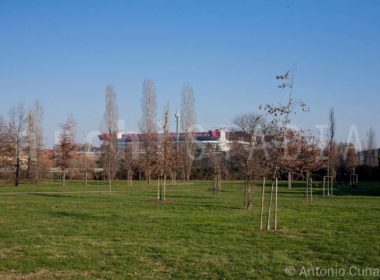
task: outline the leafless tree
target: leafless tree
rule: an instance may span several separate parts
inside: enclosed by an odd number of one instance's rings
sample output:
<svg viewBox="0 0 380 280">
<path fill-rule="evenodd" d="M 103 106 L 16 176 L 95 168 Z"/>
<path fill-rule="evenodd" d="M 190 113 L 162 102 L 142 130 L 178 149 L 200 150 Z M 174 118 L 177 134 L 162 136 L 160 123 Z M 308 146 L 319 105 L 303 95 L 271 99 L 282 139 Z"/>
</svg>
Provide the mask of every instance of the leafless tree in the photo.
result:
<svg viewBox="0 0 380 280">
<path fill-rule="evenodd" d="M 196 146 L 192 133 L 195 127 L 196 123 L 195 100 L 192 86 L 187 82 L 183 87 L 182 91 L 181 104 L 181 124 L 182 130 L 185 135 L 185 149 L 183 149 L 183 162 L 186 180 L 186 182 L 190 180 L 192 166 L 194 158 Z"/>
<path fill-rule="evenodd" d="M 258 149 L 260 142 L 258 138 L 260 136 L 259 133 L 264 123 L 264 116 L 257 114 L 244 114 L 235 118 L 233 122 L 237 126 L 238 130 L 242 132 L 242 137 L 238 139 L 234 142 L 232 151 L 235 157 L 238 153 L 241 160 L 245 174 L 246 185 L 245 186 L 245 209 L 251 210 L 253 206 L 252 187 L 251 181 L 256 174 L 254 173 L 259 170 L 259 166 L 262 160 L 259 156 Z"/>
<path fill-rule="evenodd" d="M 116 174 L 118 166 L 119 161 L 118 136 L 118 121 L 119 117 L 116 92 L 112 86 L 106 86 L 105 105 L 105 111 L 103 121 L 103 131 L 105 135 L 105 140 L 107 140 L 103 142 L 102 152 L 103 160 L 103 167 L 106 171 L 107 176 L 109 184 L 109 192 L 112 193 L 112 182 Z"/>
<path fill-rule="evenodd" d="M 349 179 L 351 185 L 358 184 L 358 176 L 356 173 L 356 167 L 358 166 L 359 162 L 358 152 L 356 150 L 355 146 L 351 143 L 339 143 L 336 145 L 337 161 L 337 169 L 339 176 L 340 180 L 344 180 L 346 184 Z"/>
<path fill-rule="evenodd" d="M 5 121 L 1 115 L 0 117 L 0 168 L 4 168 L 9 166 L 9 158 L 11 158 L 11 155 L 9 154 L 10 150 L 10 143 L 9 138 L 8 127 Z"/>
<path fill-rule="evenodd" d="M 10 109 L 9 114 L 9 138 L 12 151 L 13 149 L 13 154 L 15 170 L 15 186 L 19 185 L 20 178 L 21 164 L 21 153 L 24 146 L 27 138 L 26 133 L 26 128 L 27 116 L 26 111 L 23 104 L 21 103 Z"/>
<path fill-rule="evenodd" d="M 169 117 L 170 113 L 168 105 L 164 112 L 162 124 L 162 133 L 159 140 L 157 152 L 157 160 L 158 182 L 158 188 L 157 199 L 161 201 L 166 200 L 166 182 L 169 175 L 173 173 L 174 168 L 175 150 L 175 146 L 170 137 L 169 132 Z"/>
<path fill-rule="evenodd" d="M 74 159 L 76 150 L 75 136 L 76 132 L 76 123 L 73 116 L 69 116 L 66 122 L 59 125 L 61 131 L 59 135 L 59 142 L 56 148 L 56 153 L 55 157 L 57 166 L 61 168 L 62 174 L 62 185 L 65 186 L 67 170 L 72 167 L 72 160 Z"/>
<path fill-rule="evenodd" d="M 336 150 L 335 137 L 336 129 L 336 125 L 335 112 L 334 108 L 331 108 L 329 112 L 329 122 L 328 131 L 327 160 L 327 195 L 333 195 L 334 181 L 335 174 Z"/>
<path fill-rule="evenodd" d="M 271 123 L 278 128 L 279 131 L 275 137 L 277 145 L 274 146 L 276 151 L 276 156 L 273 167 L 273 181 L 271 191 L 271 198 L 268 210 L 267 223 L 267 230 L 270 230 L 271 226 L 270 218 L 271 218 L 272 199 L 274 194 L 275 199 L 274 230 L 277 230 L 277 226 L 278 218 L 277 214 L 278 212 L 277 195 L 278 195 L 277 179 L 281 166 L 282 160 L 284 156 L 284 151 L 285 139 L 286 133 L 291 122 L 291 116 L 293 112 L 294 114 L 297 107 L 302 108 L 302 111 L 307 111 L 308 109 L 304 102 L 298 101 L 293 98 L 294 78 L 294 70 L 288 71 L 283 75 L 279 75 L 275 77 L 281 83 L 277 86 L 280 88 L 288 91 L 288 100 L 286 104 L 281 104 L 276 106 L 268 105 L 264 106 L 264 109 L 267 113 L 272 119 Z"/>
<path fill-rule="evenodd" d="M 42 107 L 37 100 L 32 109 L 28 110 L 27 120 L 27 124 L 28 159 L 28 178 L 31 179 L 33 178 L 36 183 L 38 182 L 39 178 L 39 168 L 40 158 L 43 151 L 43 118 L 44 112 Z"/>
<path fill-rule="evenodd" d="M 145 80 L 143 84 L 142 111 L 142 118 L 139 125 L 140 127 L 140 131 L 144 134 L 144 139 L 142 139 L 142 143 L 144 152 L 144 159 L 145 175 L 149 184 L 154 170 L 155 164 L 157 144 L 157 125 L 156 121 L 157 107 L 155 88 L 154 83 L 150 80 Z"/>
<path fill-rule="evenodd" d="M 223 151 L 220 150 L 219 146 L 212 143 L 210 143 L 206 146 L 205 151 L 205 155 L 207 156 L 208 162 L 210 166 L 213 170 L 213 182 L 212 191 L 214 196 L 220 195 L 222 191 L 222 187 L 221 183 L 222 179 L 222 172 L 225 171 L 225 161 L 226 157 Z"/>
<path fill-rule="evenodd" d="M 368 167 L 373 167 L 378 166 L 378 153 L 376 140 L 376 136 L 374 131 L 372 127 L 371 127 L 367 134 L 367 148 L 366 165 L 370 166 Z"/>
</svg>

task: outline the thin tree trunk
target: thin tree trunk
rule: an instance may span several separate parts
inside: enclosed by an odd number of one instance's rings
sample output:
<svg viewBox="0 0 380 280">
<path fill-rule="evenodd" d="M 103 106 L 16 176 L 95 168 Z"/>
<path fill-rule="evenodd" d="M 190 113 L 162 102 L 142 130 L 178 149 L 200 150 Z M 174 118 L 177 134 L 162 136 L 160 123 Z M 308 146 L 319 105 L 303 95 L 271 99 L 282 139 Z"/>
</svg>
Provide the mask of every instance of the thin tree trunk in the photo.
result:
<svg viewBox="0 0 380 280">
<path fill-rule="evenodd" d="M 263 228 L 263 220 L 264 204 L 265 188 L 265 180 L 266 180 L 264 176 L 263 181 L 262 190 L 261 203 L 260 220 L 260 229 L 262 232 Z"/>
<path fill-rule="evenodd" d="M 111 170 L 111 163 L 109 158 L 108 163 L 108 173 L 109 189 L 109 194 L 112 194 L 112 185 Z"/>
<path fill-rule="evenodd" d="M 165 202 L 166 198 L 166 175 L 164 175 L 163 190 L 163 199 Z"/>
<path fill-rule="evenodd" d="M 252 210 L 252 205 L 253 205 L 251 189 L 250 180 L 249 176 L 247 177 L 246 186 L 246 203 L 247 201 L 246 208 L 248 210 Z"/>
<path fill-rule="evenodd" d="M 290 170 L 288 173 L 288 189 L 292 189 L 292 173 Z"/>
<path fill-rule="evenodd" d="M 272 204 L 274 189 L 274 184 L 275 184 L 273 181 L 271 189 L 270 200 L 268 209 L 267 224 L 267 229 L 269 232 L 270 228 L 270 222 L 271 212 Z"/>
<path fill-rule="evenodd" d="M 214 171 L 214 175 L 213 178 L 214 176 L 213 187 L 213 196 L 215 196 L 217 191 L 217 184 L 216 180 L 217 182 L 216 174 Z"/>
<path fill-rule="evenodd" d="M 160 189 L 160 176 L 158 176 L 157 183 L 158 181 L 157 188 L 158 186 L 157 191 L 157 200 L 161 200 Z"/>
<path fill-rule="evenodd" d="M 110 175 L 109 178 L 109 194 L 112 194 L 112 180 Z"/>
<path fill-rule="evenodd" d="M 218 179 L 218 184 L 219 182 L 218 187 L 218 191 L 220 195 L 222 191 L 221 183 L 222 179 L 221 177 L 221 174 L 220 172 Z"/>
<path fill-rule="evenodd" d="M 313 201 L 313 181 L 311 177 L 310 182 L 310 199 L 312 203 Z"/>
<path fill-rule="evenodd" d="M 309 201 L 309 173 L 307 173 L 306 176 L 306 184 L 305 193 L 305 197 L 307 204 Z"/>
<path fill-rule="evenodd" d="M 275 214 L 274 221 L 275 219 L 274 224 L 274 230 L 277 230 L 278 218 L 278 178 L 276 178 L 275 195 Z"/>
<path fill-rule="evenodd" d="M 327 178 L 323 177 L 323 196 L 327 195 L 326 194 L 325 191 L 326 183 L 326 179 Z"/>
<path fill-rule="evenodd" d="M 20 161 L 19 156 L 17 156 L 16 163 L 16 167 L 15 182 L 15 186 L 18 186 L 19 185 L 19 181 L 20 167 Z"/>
</svg>

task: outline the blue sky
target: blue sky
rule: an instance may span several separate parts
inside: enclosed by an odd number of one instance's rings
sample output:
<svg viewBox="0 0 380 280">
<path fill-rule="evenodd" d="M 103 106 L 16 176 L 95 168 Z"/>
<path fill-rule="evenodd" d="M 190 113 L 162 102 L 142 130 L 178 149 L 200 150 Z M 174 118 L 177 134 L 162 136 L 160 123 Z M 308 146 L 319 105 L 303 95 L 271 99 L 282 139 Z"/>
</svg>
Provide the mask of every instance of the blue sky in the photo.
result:
<svg viewBox="0 0 380 280">
<path fill-rule="evenodd" d="M 274 76 L 296 65 L 296 71 L 294 94 L 310 106 L 312 112 L 295 116 L 294 122 L 301 127 L 315 129 L 315 125 L 327 123 L 329 107 L 335 106 L 338 138 L 346 140 L 351 125 L 357 125 L 361 137 L 365 138 L 366 131 L 372 126 L 380 138 L 379 116 L 380 88 L 378 78 L 380 66 L 380 1 L 253 1 L 162 0 L 108 1 L 36 1 L 0 0 L 0 114 L 6 116 L 10 107 L 20 101 L 29 106 L 38 98 L 45 109 L 45 126 L 47 142 L 51 146 L 57 125 L 73 114 L 78 123 L 78 136 L 82 138 L 86 131 L 99 129 L 104 109 L 105 86 L 112 84 L 117 91 L 121 119 L 125 120 L 127 130 L 136 130 L 140 114 L 141 87 L 144 79 L 152 79 L 156 85 L 160 111 L 168 102 L 173 112 L 178 109 L 182 85 L 188 80 L 194 87 L 199 124 L 206 129 L 230 125 L 233 117 L 242 112 L 255 112 L 260 104 L 282 102 L 285 94 L 277 88 Z"/>
</svg>

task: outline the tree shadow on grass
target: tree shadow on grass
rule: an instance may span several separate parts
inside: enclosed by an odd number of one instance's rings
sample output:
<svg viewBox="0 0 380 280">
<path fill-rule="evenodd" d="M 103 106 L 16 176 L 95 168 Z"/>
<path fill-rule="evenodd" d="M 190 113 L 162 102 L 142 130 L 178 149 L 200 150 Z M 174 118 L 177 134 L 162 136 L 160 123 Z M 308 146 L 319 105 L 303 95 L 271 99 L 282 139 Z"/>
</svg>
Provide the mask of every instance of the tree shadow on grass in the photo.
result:
<svg viewBox="0 0 380 280">
<path fill-rule="evenodd" d="M 31 193 L 30 195 L 46 197 L 57 198 L 77 198 L 80 196 L 78 195 L 74 195 L 62 194 L 64 193 L 60 194 L 56 193 L 55 194 L 51 193 L 53 194 L 45 193 Z"/>
<path fill-rule="evenodd" d="M 380 196 L 380 182 L 365 182 L 361 183 L 359 182 L 358 186 L 351 187 L 350 185 L 343 185 L 345 184 L 338 185 L 334 191 L 334 195 L 342 195 L 363 196 Z"/>
<path fill-rule="evenodd" d="M 103 220 L 107 219 L 107 221 L 117 221 L 124 217 L 122 217 L 118 215 L 112 214 L 103 215 L 98 215 L 86 212 L 72 211 L 68 211 L 56 210 L 58 211 L 53 211 L 49 212 L 49 215 L 60 218 L 66 218 L 64 217 L 85 220 Z"/>
</svg>

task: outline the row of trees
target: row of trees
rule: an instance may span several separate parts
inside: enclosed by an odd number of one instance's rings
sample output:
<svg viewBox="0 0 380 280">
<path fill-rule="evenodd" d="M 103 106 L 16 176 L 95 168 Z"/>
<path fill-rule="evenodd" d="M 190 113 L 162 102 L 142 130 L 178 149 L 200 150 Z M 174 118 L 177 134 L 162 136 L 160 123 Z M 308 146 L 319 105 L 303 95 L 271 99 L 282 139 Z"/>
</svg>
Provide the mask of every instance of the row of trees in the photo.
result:
<svg viewBox="0 0 380 280">
<path fill-rule="evenodd" d="M 13 178 L 15 186 L 19 185 L 21 179 L 25 179 L 30 182 L 37 183 L 42 179 L 50 178 L 52 168 L 57 167 L 64 185 L 67 171 L 72 178 L 75 170 L 78 174 L 83 170 L 89 171 L 85 167 L 93 167 L 94 163 L 90 160 L 86 158 L 85 153 L 79 153 L 75 135 L 76 131 L 76 122 L 72 116 L 68 117 L 66 122 L 59 124 L 60 132 L 58 136 L 58 142 L 53 149 L 46 149 L 44 143 L 44 131 L 43 126 L 44 110 L 37 100 L 34 105 L 28 109 L 21 103 L 14 106 L 9 110 L 7 123 L 0 115 L 0 177 Z"/>
<path fill-rule="evenodd" d="M 119 117 L 116 92 L 112 86 L 107 86 L 105 100 L 106 106 L 103 121 L 102 130 L 105 137 L 101 148 L 102 154 L 100 163 L 106 172 L 108 178 L 111 192 L 112 181 L 121 169 L 127 170 L 128 177 L 133 170 L 144 175 L 149 185 L 153 177 L 159 179 L 166 184 L 166 178 L 172 178 L 172 182 L 176 182 L 177 174 L 182 174 L 182 177 L 189 182 L 190 179 L 196 147 L 192 134 L 196 124 L 195 105 L 195 100 L 192 87 L 188 82 L 183 86 L 181 100 L 181 111 L 180 116 L 181 124 L 181 128 L 185 136 L 184 144 L 179 145 L 178 142 L 173 140 L 169 133 L 170 123 L 170 109 L 167 104 L 160 122 L 157 118 L 157 101 L 155 85 L 151 80 L 145 80 L 142 87 L 142 99 L 141 106 L 142 116 L 139 123 L 142 139 L 137 139 L 138 143 L 137 151 L 133 150 L 135 145 L 131 144 L 122 151 L 117 138 L 119 132 L 118 123 Z"/>
<path fill-rule="evenodd" d="M 144 81 L 142 88 L 142 100 L 141 104 L 142 114 L 139 127 L 145 139 L 139 139 L 138 150 L 133 144 L 127 146 L 125 150 L 121 149 L 117 138 L 119 130 L 118 125 L 119 117 L 116 92 L 112 86 L 106 87 L 105 109 L 102 131 L 107 137 L 101 147 L 101 156 L 97 165 L 103 168 L 112 190 L 112 180 L 127 174 L 129 180 L 133 177 L 146 178 L 149 184 L 152 179 L 160 178 L 165 187 L 167 178 L 171 178 L 173 185 L 178 177 L 188 181 L 192 176 L 197 176 L 199 170 L 209 170 L 201 176 L 218 179 L 216 185 L 220 186 L 220 177 L 243 178 L 246 180 L 245 194 L 246 192 L 245 207 L 250 210 L 253 204 L 252 191 L 254 181 L 263 177 L 273 180 L 287 176 L 291 188 L 293 177 L 306 178 L 319 170 L 325 170 L 327 178 L 336 178 L 346 173 L 355 174 L 355 168 L 359 163 L 358 153 L 351 143 L 337 143 L 335 139 L 335 115 L 332 109 L 329 115 L 328 141 L 322 146 L 310 132 L 290 130 L 291 116 L 298 111 L 308 111 L 307 105 L 293 99 L 293 71 L 276 77 L 279 82 L 279 88 L 286 91 L 288 98 L 287 103 L 274 106 L 269 104 L 263 106 L 255 113 L 242 114 L 234 119 L 234 130 L 228 136 L 233 140 L 228 153 L 221 151 L 219 146 L 211 144 L 201 150 L 191 135 L 196 123 L 195 102 L 192 86 L 188 83 L 183 86 L 181 99 L 180 124 L 185 139 L 179 145 L 169 133 L 171 111 L 166 105 L 161 121 L 157 121 L 157 101 L 155 85 L 151 80 Z M 89 169 L 96 164 L 86 156 L 86 144 L 78 145 L 75 136 L 76 124 L 73 117 L 69 117 L 66 122 L 60 124 L 59 141 L 52 151 L 48 151 L 44 148 L 43 137 L 43 109 L 37 101 L 32 108 L 27 109 L 21 104 L 10 108 L 8 122 L 0 117 L 0 166 L 3 172 L 13 173 L 16 186 L 20 182 L 21 166 L 27 166 L 25 176 L 28 180 L 37 182 L 48 174 L 47 170 L 52 167 L 57 167 L 64 183 L 68 171 L 70 178 L 76 169 L 87 181 Z M 375 135 L 371 128 L 368 134 L 368 149 L 363 155 L 366 165 L 374 166 L 378 164 Z M 194 159 L 198 159 L 194 167 Z"/>
<path fill-rule="evenodd" d="M 9 112 L 9 117 L 8 124 L 0 115 L 0 166 L 4 172 L 14 172 L 15 186 L 19 185 L 21 172 L 22 160 L 26 161 L 27 169 L 27 178 L 36 182 L 39 180 L 41 167 L 40 168 L 40 163 L 44 161 L 43 154 L 44 149 L 43 140 L 43 124 L 42 126 L 44 112 L 42 107 L 39 102 L 36 102 L 33 107 L 28 110 L 21 103 L 11 108 Z M 24 152 L 25 156 L 21 157 Z"/>
</svg>

